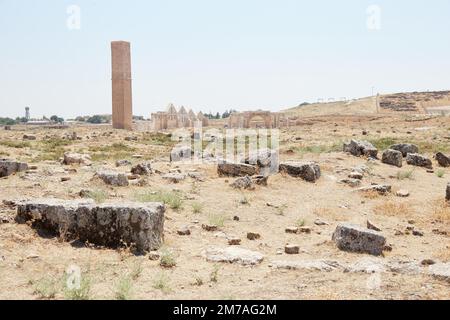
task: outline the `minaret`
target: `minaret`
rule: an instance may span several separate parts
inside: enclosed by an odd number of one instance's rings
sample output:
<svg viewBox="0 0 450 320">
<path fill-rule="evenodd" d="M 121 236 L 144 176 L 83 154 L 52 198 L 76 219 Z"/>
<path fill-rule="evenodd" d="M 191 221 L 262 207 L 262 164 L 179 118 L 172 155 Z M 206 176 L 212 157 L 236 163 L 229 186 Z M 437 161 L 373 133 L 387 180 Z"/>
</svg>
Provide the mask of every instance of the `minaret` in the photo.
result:
<svg viewBox="0 0 450 320">
<path fill-rule="evenodd" d="M 123 41 L 114 41 L 111 43 L 112 63 L 112 116 L 113 128 L 120 129 L 132 130 L 132 89 L 131 66 L 131 62 L 130 43 Z"/>
<path fill-rule="evenodd" d="M 29 107 L 25 107 L 25 118 L 28 122 L 30 119 L 30 109 Z"/>
</svg>

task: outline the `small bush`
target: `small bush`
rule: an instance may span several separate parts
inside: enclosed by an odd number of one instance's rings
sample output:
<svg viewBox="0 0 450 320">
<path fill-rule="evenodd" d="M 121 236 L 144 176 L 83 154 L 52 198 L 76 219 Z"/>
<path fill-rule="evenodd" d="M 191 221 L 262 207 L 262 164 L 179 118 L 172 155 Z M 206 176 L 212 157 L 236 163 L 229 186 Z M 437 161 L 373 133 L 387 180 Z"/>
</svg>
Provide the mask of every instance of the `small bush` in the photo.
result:
<svg viewBox="0 0 450 320">
<path fill-rule="evenodd" d="M 181 195 L 175 192 L 164 192 L 160 191 L 158 192 L 152 192 L 140 193 L 135 196 L 135 200 L 141 202 L 161 202 L 167 205 L 172 209 L 177 210 L 182 208 L 182 200 Z"/>
<path fill-rule="evenodd" d="M 224 226 L 225 218 L 225 216 L 220 214 L 210 214 L 208 218 L 208 221 L 210 225 L 213 225 L 219 227 L 219 228 Z"/>
<path fill-rule="evenodd" d="M 445 174 L 445 170 L 441 169 L 438 169 L 436 172 L 436 176 L 439 178 L 443 178 Z"/>
<path fill-rule="evenodd" d="M 413 178 L 414 170 L 412 169 L 413 170 L 403 171 L 398 171 L 397 174 L 397 179 L 400 180 L 410 179 L 411 181 Z"/>
<path fill-rule="evenodd" d="M 217 265 L 214 265 L 213 269 L 210 275 L 210 281 L 216 283 L 218 282 L 218 277 L 220 269 L 221 268 Z"/>
<path fill-rule="evenodd" d="M 173 253 L 168 250 L 162 250 L 160 260 L 160 266 L 164 268 L 171 268 L 176 266 L 176 261 L 174 256 Z"/>
<path fill-rule="evenodd" d="M 91 285 L 90 280 L 88 277 L 85 276 L 81 278 L 79 287 L 70 288 L 68 287 L 67 278 L 65 282 L 64 294 L 66 299 L 71 300 L 89 300 L 90 298 Z"/>
<path fill-rule="evenodd" d="M 160 290 L 165 293 L 166 293 L 170 292 L 170 288 L 169 281 L 167 277 L 164 273 L 160 273 L 155 279 L 153 283 L 153 288 Z"/>
<path fill-rule="evenodd" d="M 120 279 L 117 285 L 115 293 L 115 299 L 118 300 L 130 300 L 131 298 L 132 284 L 131 277 L 127 276 Z"/>
<path fill-rule="evenodd" d="M 34 294 L 39 296 L 39 298 L 44 299 L 54 299 L 58 291 L 58 284 L 54 279 L 44 278 L 39 280 L 34 283 Z"/>
<path fill-rule="evenodd" d="M 192 207 L 193 213 L 197 214 L 201 213 L 203 209 L 203 205 L 200 203 L 196 202 L 192 204 Z"/>
<path fill-rule="evenodd" d="M 105 191 L 100 189 L 96 189 L 98 190 L 91 190 L 87 192 L 87 197 L 94 200 L 97 203 L 103 203 L 107 200 L 109 196 L 108 192 Z"/>
</svg>

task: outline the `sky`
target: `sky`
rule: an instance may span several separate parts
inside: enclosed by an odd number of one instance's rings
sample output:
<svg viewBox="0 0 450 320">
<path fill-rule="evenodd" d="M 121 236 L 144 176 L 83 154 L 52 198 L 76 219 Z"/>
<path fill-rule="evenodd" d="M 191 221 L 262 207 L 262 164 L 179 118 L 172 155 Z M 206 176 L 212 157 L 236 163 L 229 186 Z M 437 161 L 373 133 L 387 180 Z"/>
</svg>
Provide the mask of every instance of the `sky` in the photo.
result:
<svg viewBox="0 0 450 320">
<path fill-rule="evenodd" d="M 23 117 L 25 105 L 30 107 L 32 117 L 58 115 L 67 119 L 82 115 L 111 114 L 111 63 L 110 42 L 116 40 L 130 41 L 132 53 L 133 113 L 148 118 L 152 112 L 164 110 L 169 103 L 205 112 L 222 112 L 231 108 L 239 110 L 265 109 L 275 111 L 320 99 L 356 98 L 370 96 L 374 92 L 385 93 L 450 89 L 450 0 L 372 0 L 307 0 L 127 0 L 0 0 L 0 117 Z"/>
</svg>

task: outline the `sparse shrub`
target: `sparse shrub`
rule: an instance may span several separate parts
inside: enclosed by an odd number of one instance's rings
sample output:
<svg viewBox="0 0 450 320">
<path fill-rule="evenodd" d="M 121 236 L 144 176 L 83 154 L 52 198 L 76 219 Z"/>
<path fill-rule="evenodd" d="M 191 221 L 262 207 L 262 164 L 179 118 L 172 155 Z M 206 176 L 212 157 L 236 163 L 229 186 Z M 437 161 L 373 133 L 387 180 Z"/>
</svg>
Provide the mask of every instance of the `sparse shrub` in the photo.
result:
<svg viewBox="0 0 450 320">
<path fill-rule="evenodd" d="M 157 192 L 150 192 L 140 193 L 135 196 L 135 200 L 141 202 L 161 202 L 167 205 L 172 209 L 177 210 L 182 208 L 182 199 L 179 193 L 173 192 L 165 192 L 159 191 Z"/>
<path fill-rule="evenodd" d="M 133 267 L 130 273 L 130 275 L 133 280 L 137 280 L 141 274 L 143 270 L 142 264 L 141 262 L 137 262 Z"/>
<path fill-rule="evenodd" d="M 20 149 L 25 148 L 29 148 L 31 147 L 31 143 L 30 142 L 22 141 L 1 141 L 0 144 L 1 145 L 6 147 Z"/>
<path fill-rule="evenodd" d="M 108 192 L 105 191 L 100 189 L 95 189 L 97 190 L 89 190 L 86 195 L 88 198 L 92 199 L 97 203 L 103 203 L 107 200 L 109 196 Z"/>
<path fill-rule="evenodd" d="M 244 195 L 239 199 L 239 203 L 242 205 L 248 205 L 250 204 L 250 200 Z"/>
<path fill-rule="evenodd" d="M 193 284 L 197 286 L 202 286 L 204 283 L 202 278 L 198 276 L 197 277 L 196 276 Z"/>
<path fill-rule="evenodd" d="M 170 291 L 170 289 L 169 280 L 165 274 L 164 273 L 160 273 L 155 279 L 153 283 L 153 288 L 160 290 L 165 293 L 171 292 Z"/>
<path fill-rule="evenodd" d="M 220 214 L 210 214 L 208 218 L 208 221 L 210 225 L 213 225 L 219 227 L 219 228 L 224 226 L 225 218 L 225 216 Z"/>
<path fill-rule="evenodd" d="M 433 213 L 434 217 L 440 221 L 448 223 L 449 221 L 450 223 L 450 203 L 444 200 L 437 200 L 433 206 Z"/>
<path fill-rule="evenodd" d="M 83 276 L 80 281 L 80 283 L 79 287 L 75 287 L 71 288 L 68 287 L 67 278 L 66 278 L 65 282 L 64 295 L 66 299 L 71 300 L 89 300 L 90 298 L 91 284 L 90 280 L 87 276 Z"/>
<path fill-rule="evenodd" d="M 200 203 L 196 202 L 192 204 L 192 207 L 193 213 L 197 214 L 201 213 L 203 209 L 203 205 Z"/>
<path fill-rule="evenodd" d="M 388 149 L 391 146 L 397 143 L 397 140 L 394 138 L 388 137 L 384 137 L 386 138 L 373 139 L 368 141 L 371 143 L 379 150 L 384 150 Z"/>
<path fill-rule="evenodd" d="M 439 178 L 443 178 L 445 174 L 445 170 L 441 169 L 438 169 L 436 172 L 436 176 Z"/>
<path fill-rule="evenodd" d="M 210 281 L 216 283 L 218 282 L 218 277 L 220 269 L 221 268 L 217 265 L 214 265 L 213 269 L 210 275 Z"/>
<path fill-rule="evenodd" d="M 305 226 L 306 222 L 304 218 L 301 218 L 297 220 L 295 224 L 297 227 L 301 227 Z"/>
<path fill-rule="evenodd" d="M 414 171 L 412 168 L 411 170 L 403 171 L 398 171 L 397 174 L 397 179 L 400 180 L 410 179 L 411 181 L 413 178 Z"/>
<path fill-rule="evenodd" d="M 160 264 L 161 267 L 166 268 L 171 268 L 176 266 L 176 261 L 174 256 L 172 252 L 166 249 L 161 251 Z"/>
<path fill-rule="evenodd" d="M 58 291 L 58 282 L 53 279 L 48 278 L 45 278 L 38 280 L 35 282 L 33 282 L 34 288 L 34 294 L 39 296 L 40 299 L 54 299 Z"/>
<path fill-rule="evenodd" d="M 118 300 L 130 300 L 131 298 L 132 284 L 131 277 L 127 276 L 120 279 L 117 285 L 115 293 L 115 299 Z"/>
</svg>

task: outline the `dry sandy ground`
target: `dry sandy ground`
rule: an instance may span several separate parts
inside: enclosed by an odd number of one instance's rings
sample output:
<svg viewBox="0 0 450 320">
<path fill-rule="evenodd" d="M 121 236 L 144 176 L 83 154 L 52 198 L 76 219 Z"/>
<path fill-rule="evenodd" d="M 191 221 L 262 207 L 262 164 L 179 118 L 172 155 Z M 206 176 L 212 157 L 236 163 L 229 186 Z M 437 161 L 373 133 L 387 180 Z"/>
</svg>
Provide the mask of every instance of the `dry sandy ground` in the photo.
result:
<svg viewBox="0 0 450 320">
<path fill-rule="evenodd" d="M 103 127 L 76 127 L 66 130 L 0 131 L 0 155 L 37 164 L 37 173 L 21 173 L 0 180 L 0 200 L 31 199 L 35 197 L 51 197 L 76 200 L 81 189 L 105 190 L 110 201 L 132 200 L 144 192 L 164 190 L 182 196 L 182 207 L 176 210 L 168 208 L 166 214 L 164 251 L 176 261 L 176 267 L 167 269 L 145 256 L 138 256 L 126 249 L 117 250 L 65 242 L 56 237 L 42 237 L 27 224 L 21 225 L 13 221 L 15 210 L 4 205 L 0 207 L 0 216 L 11 222 L 0 224 L 0 299 L 61 299 L 74 297 L 64 287 L 65 270 L 71 265 L 80 266 L 87 291 L 81 296 L 91 299 L 113 299 L 120 296 L 133 299 L 450 299 L 450 283 L 427 275 L 427 267 L 420 267 L 422 273 L 384 272 L 375 275 L 362 272 L 351 273 L 338 269 L 330 272 L 309 270 L 281 270 L 270 266 L 276 260 L 301 261 L 323 259 L 336 261 L 343 265 L 351 265 L 370 256 L 339 251 L 330 238 L 338 222 L 345 221 L 365 225 L 368 218 L 381 229 L 392 249 L 380 261 L 413 261 L 418 264 L 424 259 L 450 262 L 450 208 L 444 205 L 445 188 L 450 179 L 450 169 L 440 169 L 434 160 L 435 173 L 429 173 L 424 169 L 406 165 L 401 169 L 380 163 L 370 164 L 370 173 L 365 175 L 361 186 L 367 186 L 374 182 L 391 184 L 394 190 L 407 189 L 411 197 L 365 195 L 336 181 L 349 174 L 344 170 L 367 163 L 366 159 L 353 157 L 337 150 L 343 141 L 351 138 L 366 139 L 386 144 L 391 140 L 418 143 L 424 153 L 430 155 L 437 150 L 450 151 L 450 117 L 413 122 L 401 118 L 359 117 L 337 118 L 313 118 L 308 125 L 282 130 L 281 156 L 283 160 L 300 159 L 318 161 L 322 170 L 322 178 L 314 184 L 280 174 L 270 177 L 268 187 L 258 186 L 254 191 L 238 191 L 228 185 L 234 178 L 219 178 L 214 165 L 171 164 L 168 159 L 169 147 L 143 141 L 144 134 L 115 131 L 108 137 L 102 136 L 112 129 Z M 162 171 L 195 169 L 206 177 L 204 182 L 195 182 L 191 177 L 178 184 L 169 184 L 157 174 L 149 176 L 147 186 L 110 187 L 91 178 L 98 167 L 114 167 L 115 159 L 124 156 L 136 163 L 141 161 L 130 156 L 138 153 L 153 161 L 153 168 Z M 74 167 L 77 173 L 70 173 L 56 161 L 32 159 L 42 153 L 42 140 L 47 136 L 61 137 L 74 131 L 83 139 L 61 147 L 67 150 L 98 153 L 99 148 L 118 142 L 136 149 L 110 157 L 98 157 L 92 167 Z M 202 252 L 210 246 L 226 247 L 229 234 L 242 238 L 241 247 L 262 253 L 265 257 L 261 264 L 252 267 L 207 262 Z M 285 228 L 300 223 L 312 227 L 311 234 L 286 234 Z M 37 135 L 37 140 L 16 149 L 4 141 L 21 141 L 24 133 Z M 225 221 L 218 232 L 208 232 L 202 229 L 201 224 L 221 219 Z M 299 255 L 282 254 L 285 243 L 298 244 L 301 251 Z M 404 234 L 405 230 L 411 226 L 424 233 L 423 237 Z M 176 230 L 186 225 L 191 228 L 191 236 L 179 236 Z M 247 232 L 261 233 L 261 239 L 253 241 L 246 239 Z M 138 141 L 123 141 L 129 135 L 138 136 Z M 317 218 L 329 224 L 321 226 L 313 224 Z M 407 173 L 408 178 L 399 179 L 399 172 Z M 116 169 L 129 172 L 130 166 Z M 59 181 L 67 176 L 72 178 L 66 182 Z M 237 215 L 240 221 L 232 220 Z"/>
</svg>

